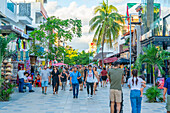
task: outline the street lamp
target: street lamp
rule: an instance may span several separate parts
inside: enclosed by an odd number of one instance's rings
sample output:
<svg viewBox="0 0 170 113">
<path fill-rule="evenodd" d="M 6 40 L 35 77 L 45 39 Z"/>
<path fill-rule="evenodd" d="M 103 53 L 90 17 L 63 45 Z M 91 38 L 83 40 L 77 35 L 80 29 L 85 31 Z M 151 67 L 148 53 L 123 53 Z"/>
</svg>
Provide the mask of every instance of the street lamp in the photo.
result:
<svg viewBox="0 0 170 113">
<path fill-rule="evenodd" d="M 121 17 L 124 18 L 130 18 L 130 77 L 131 75 L 131 44 L 132 46 L 131 42 L 132 44 L 131 39 L 131 13 L 130 16 Z"/>
<path fill-rule="evenodd" d="M 62 53 L 63 59 L 63 64 L 64 62 L 64 53 Z"/>
</svg>

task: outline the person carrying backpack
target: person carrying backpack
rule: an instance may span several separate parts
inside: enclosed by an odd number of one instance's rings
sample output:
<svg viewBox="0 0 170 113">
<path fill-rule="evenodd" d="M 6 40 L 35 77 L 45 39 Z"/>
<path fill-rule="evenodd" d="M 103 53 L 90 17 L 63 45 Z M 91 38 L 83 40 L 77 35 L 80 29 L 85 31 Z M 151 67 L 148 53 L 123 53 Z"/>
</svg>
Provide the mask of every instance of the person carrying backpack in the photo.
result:
<svg viewBox="0 0 170 113">
<path fill-rule="evenodd" d="M 87 73 L 86 76 L 87 74 L 86 79 L 85 81 L 87 85 L 87 88 L 88 98 L 92 98 L 93 94 L 94 80 L 94 73 L 92 69 L 92 66 L 90 65 L 89 64 Z M 89 87 L 91 87 L 91 95 L 89 95 Z"/>
</svg>

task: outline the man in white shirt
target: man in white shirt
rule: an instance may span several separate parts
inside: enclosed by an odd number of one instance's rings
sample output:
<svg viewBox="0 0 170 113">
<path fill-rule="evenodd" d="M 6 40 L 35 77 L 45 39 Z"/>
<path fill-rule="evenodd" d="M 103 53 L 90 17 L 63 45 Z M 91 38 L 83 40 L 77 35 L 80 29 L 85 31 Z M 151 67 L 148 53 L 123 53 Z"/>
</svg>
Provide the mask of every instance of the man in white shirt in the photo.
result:
<svg viewBox="0 0 170 113">
<path fill-rule="evenodd" d="M 19 77 L 19 92 L 21 93 L 25 93 L 23 92 L 24 80 L 24 76 L 25 70 L 22 69 L 22 67 L 19 67 L 18 75 Z"/>
</svg>

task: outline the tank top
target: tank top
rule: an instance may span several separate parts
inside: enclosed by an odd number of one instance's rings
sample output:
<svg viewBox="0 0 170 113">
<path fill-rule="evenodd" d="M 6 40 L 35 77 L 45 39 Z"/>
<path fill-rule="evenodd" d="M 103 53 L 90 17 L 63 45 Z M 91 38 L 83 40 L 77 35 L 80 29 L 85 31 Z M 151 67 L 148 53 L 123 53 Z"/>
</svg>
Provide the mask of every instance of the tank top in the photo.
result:
<svg viewBox="0 0 170 113">
<path fill-rule="evenodd" d="M 94 82 L 93 73 L 93 72 L 90 73 L 89 71 L 87 77 L 87 82 L 92 83 Z"/>
</svg>

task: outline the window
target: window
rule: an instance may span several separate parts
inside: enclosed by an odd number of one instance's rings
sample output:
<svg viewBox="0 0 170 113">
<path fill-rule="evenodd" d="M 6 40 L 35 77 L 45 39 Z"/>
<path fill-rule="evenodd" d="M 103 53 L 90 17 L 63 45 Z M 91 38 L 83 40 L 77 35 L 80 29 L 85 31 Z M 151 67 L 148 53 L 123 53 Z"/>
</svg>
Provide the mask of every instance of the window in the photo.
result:
<svg viewBox="0 0 170 113">
<path fill-rule="evenodd" d="M 16 6 L 17 5 L 10 0 L 7 0 L 7 7 L 11 12 L 15 13 Z"/>
</svg>

